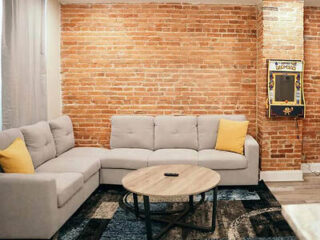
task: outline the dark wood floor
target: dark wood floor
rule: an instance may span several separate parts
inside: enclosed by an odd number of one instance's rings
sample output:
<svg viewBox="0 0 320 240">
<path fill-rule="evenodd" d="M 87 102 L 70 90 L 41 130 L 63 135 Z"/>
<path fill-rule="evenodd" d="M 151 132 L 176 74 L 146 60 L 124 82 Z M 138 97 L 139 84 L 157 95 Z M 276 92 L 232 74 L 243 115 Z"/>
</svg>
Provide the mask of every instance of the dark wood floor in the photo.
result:
<svg viewBox="0 0 320 240">
<path fill-rule="evenodd" d="M 312 174 L 304 174 L 304 182 L 268 182 L 266 183 L 269 188 L 274 195 L 280 203 L 281 205 L 288 204 L 316 203 L 320 203 L 320 176 L 316 176 Z"/>
</svg>

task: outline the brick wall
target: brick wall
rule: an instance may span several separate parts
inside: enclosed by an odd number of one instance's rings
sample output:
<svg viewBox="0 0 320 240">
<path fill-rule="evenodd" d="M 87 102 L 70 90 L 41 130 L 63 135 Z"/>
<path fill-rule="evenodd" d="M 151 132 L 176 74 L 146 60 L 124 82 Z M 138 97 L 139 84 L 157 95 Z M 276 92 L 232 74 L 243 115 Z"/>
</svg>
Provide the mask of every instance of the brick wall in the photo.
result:
<svg viewBox="0 0 320 240">
<path fill-rule="evenodd" d="M 320 140 L 320 8 L 310 7 L 303 8 L 303 0 L 263 0 L 259 6 L 190 5 L 186 4 L 108 4 L 62 5 L 61 11 L 62 29 L 61 49 L 63 112 L 70 115 L 73 119 L 77 145 L 86 146 L 103 146 L 108 147 L 110 131 L 110 117 L 115 114 L 146 114 L 150 115 L 167 114 L 245 114 L 250 121 L 249 133 L 257 137 L 260 144 L 262 170 L 299 170 L 301 162 L 319 162 Z M 305 95 L 307 107 L 306 119 L 297 121 L 284 118 L 267 119 L 265 104 L 267 96 L 267 67 L 266 62 L 267 58 L 298 59 L 305 59 Z"/>
<path fill-rule="evenodd" d="M 258 43 L 259 49 L 257 63 L 257 99 L 258 105 L 257 118 L 258 140 L 260 144 L 261 156 L 261 170 L 265 171 L 274 170 L 297 170 L 301 167 L 302 133 L 303 124 L 301 120 L 296 121 L 286 118 L 275 118 L 271 119 L 267 118 L 265 105 L 267 97 L 267 67 L 266 60 L 275 58 L 280 59 L 299 59 L 303 60 L 303 13 L 304 3 L 300 0 L 264 0 L 258 9 L 258 23 L 260 23 L 258 34 Z"/>
<path fill-rule="evenodd" d="M 62 31 L 61 50 L 63 112 L 70 115 L 74 123 L 77 146 L 108 146 L 110 131 L 110 116 L 116 114 L 148 114 L 152 115 L 165 114 L 245 114 L 250 121 L 249 132 L 254 135 L 256 130 L 256 10 L 256 6 L 229 6 L 174 4 L 90 4 L 86 5 L 62 5 L 61 12 Z"/>
<path fill-rule="evenodd" d="M 304 57 L 305 61 L 305 73 L 304 77 L 305 87 L 305 95 L 307 106 L 306 119 L 304 120 L 303 137 L 303 149 L 305 156 L 305 160 L 302 162 L 320 162 L 320 88 L 320 8 L 310 7 L 305 8 L 304 27 L 304 49 L 305 53 Z"/>
</svg>

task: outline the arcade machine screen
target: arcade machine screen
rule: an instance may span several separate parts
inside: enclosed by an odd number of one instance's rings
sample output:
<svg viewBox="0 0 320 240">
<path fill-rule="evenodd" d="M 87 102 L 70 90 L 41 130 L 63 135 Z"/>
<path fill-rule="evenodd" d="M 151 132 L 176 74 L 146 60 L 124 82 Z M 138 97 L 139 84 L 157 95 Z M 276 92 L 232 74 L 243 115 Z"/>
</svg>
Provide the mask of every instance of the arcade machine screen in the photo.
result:
<svg viewBox="0 0 320 240">
<path fill-rule="evenodd" d="M 284 102 L 289 101 L 287 102 L 292 102 L 294 101 L 295 85 L 295 80 L 294 76 L 286 75 L 277 75 L 276 77 L 275 86 L 276 84 L 275 91 L 275 101 L 279 101 Z"/>
</svg>

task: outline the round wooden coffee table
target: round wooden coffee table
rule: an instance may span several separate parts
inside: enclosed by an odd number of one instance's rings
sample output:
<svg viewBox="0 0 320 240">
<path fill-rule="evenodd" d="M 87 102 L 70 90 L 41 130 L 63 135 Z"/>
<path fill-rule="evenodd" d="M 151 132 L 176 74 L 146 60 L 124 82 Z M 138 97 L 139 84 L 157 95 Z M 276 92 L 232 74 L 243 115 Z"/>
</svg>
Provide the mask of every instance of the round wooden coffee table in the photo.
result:
<svg viewBox="0 0 320 240">
<path fill-rule="evenodd" d="M 210 169 L 203 167 L 191 165 L 159 165 L 136 170 L 126 175 L 122 180 L 123 187 L 129 191 L 122 199 L 121 205 L 135 213 L 137 217 L 144 218 L 146 223 L 147 237 L 148 240 L 160 238 L 173 227 L 177 226 L 204 231 L 214 232 L 215 226 L 217 202 L 217 186 L 220 181 L 220 175 L 216 172 Z M 174 197 L 189 196 L 189 203 L 187 207 L 180 211 L 174 211 L 172 212 L 173 219 L 155 217 L 155 215 L 162 215 L 158 212 L 151 212 L 149 197 Z M 191 224 L 185 223 L 181 221 L 189 212 L 194 212 L 199 205 L 204 202 L 205 192 L 213 189 L 213 199 L 212 222 L 210 227 L 198 226 Z M 151 220 L 159 222 L 167 223 L 167 226 L 155 236 L 152 235 Z M 137 195 L 143 195 L 144 211 L 139 210 Z M 201 193 L 201 200 L 196 204 L 194 205 L 193 196 Z M 133 194 L 134 205 L 132 206 L 128 203 L 127 198 L 130 193 Z M 179 176 L 165 176 L 166 173 L 177 173 Z"/>
</svg>

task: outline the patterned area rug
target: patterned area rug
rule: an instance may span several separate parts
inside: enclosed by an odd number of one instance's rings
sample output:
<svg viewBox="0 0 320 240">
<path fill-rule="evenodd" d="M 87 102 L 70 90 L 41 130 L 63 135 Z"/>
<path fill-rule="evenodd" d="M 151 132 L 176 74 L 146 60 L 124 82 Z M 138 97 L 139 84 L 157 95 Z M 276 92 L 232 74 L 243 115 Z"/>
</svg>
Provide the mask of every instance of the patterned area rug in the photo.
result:
<svg viewBox="0 0 320 240">
<path fill-rule="evenodd" d="M 254 240 L 292 240 L 296 239 L 294 234 L 282 215 L 280 205 L 266 186 L 264 182 L 260 182 L 258 186 L 234 187 L 220 187 L 218 194 L 217 223 L 215 233 L 206 233 L 175 227 L 162 239 L 211 239 L 220 240 L 224 239 L 235 240 L 241 239 Z M 82 239 L 103 240 L 111 239 L 118 240 L 141 240 L 146 239 L 144 221 L 136 219 L 132 213 L 124 210 L 119 206 L 118 201 L 125 192 L 122 187 L 108 186 L 100 186 L 82 206 L 68 221 L 60 230 L 53 239 L 60 240 L 78 240 Z M 187 218 L 188 222 L 204 225 L 210 225 L 212 202 L 212 192 L 207 192 L 205 203 L 199 207 L 195 213 Z M 187 198 L 173 199 L 151 199 L 151 209 L 157 209 L 161 208 L 170 209 L 174 209 L 181 208 L 181 204 L 187 204 Z M 160 224 L 153 224 L 152 227 L 155 234 L 162 227 Z"/>
</svg>

